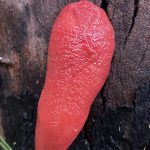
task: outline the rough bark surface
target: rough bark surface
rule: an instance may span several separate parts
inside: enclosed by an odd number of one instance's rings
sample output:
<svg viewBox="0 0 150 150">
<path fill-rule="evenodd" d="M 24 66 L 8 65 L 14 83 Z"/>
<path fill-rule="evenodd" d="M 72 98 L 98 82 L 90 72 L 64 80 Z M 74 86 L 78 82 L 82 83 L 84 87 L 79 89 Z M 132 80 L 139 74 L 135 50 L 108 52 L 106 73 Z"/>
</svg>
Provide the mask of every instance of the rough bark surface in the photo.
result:
<svg viewBox="0 0 150 150">
<path fill-rule="evenodd" d="M 69 150 L 150 150 L 150 0 L 93 0 L 93 2 L 104 9 L 107 13 L 114 27 L 116 36 L 116 48 L 109 77 L 104 87 L 96 98 L 85 126 L 78 137 L 70 147 Z M 34 150 L 34 135 L 36 112 L 37 103 L 43 86 L 46 68 L 47 53 L 49 36 L 50 34 L 52 25 L 58 14 L 63 7 L 74 0 L 0 0 L 0 116 L 0 135 L 5 137 L 14 150 Z"/>
</svg>

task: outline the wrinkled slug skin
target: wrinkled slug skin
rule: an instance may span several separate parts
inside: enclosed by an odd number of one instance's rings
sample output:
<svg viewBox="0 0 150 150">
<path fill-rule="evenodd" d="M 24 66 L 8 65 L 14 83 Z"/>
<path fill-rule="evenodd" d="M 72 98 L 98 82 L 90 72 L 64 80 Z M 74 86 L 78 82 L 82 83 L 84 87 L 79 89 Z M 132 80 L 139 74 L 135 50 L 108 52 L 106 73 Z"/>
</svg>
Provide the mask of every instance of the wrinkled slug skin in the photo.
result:
<svg viewBox="0 0 150 150">
<path fill-rule="evenodd" d="M 86 1 L 79 1 L 81 2 L 72 3 L 66 6 L 61 12 L 55 22 L 53 26 L 49 44 L 48 57 L 47 73 L 46 74 L 45 84 L 41 94 L 38 106 L 36 130 L 35 144 L 36 150 L 66 150 L 73 141 L 77 136 L 83 127 L 89 113 L 89 111 L 94 99 L 104 84 L 109 72 L 112 58 L 114 51 L 115 45 L 115 41 L 113 28 L 108 18 L 103 10 L 97 6 L 90 2 Z"/>
</svg>

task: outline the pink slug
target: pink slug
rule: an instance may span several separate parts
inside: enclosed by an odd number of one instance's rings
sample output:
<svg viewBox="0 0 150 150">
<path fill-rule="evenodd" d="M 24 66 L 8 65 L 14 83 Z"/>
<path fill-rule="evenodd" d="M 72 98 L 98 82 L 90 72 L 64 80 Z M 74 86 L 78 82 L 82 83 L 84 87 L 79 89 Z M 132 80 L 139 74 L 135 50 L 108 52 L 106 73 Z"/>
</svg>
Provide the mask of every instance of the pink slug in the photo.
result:
<svg viewBox="0 0 150 150">
<path fill-rule="evenodd" d="M 109 72 L 112 58 L 114 51 L 115 45 L 114 30 L 105 12 L 100 8 L 92 3 L 85 0 L 67 5 L 60 13 L 53 26 L 49 43 L 48 58 L 48 63 L 45 84 L 41 94 L 38 106 L 36 130 L 35 144 L 36 150 L 66 150 L 77 136 L 83 127 L 88 116 L 91 105 L 94 99 L 104 84 Z"/>
</svg>

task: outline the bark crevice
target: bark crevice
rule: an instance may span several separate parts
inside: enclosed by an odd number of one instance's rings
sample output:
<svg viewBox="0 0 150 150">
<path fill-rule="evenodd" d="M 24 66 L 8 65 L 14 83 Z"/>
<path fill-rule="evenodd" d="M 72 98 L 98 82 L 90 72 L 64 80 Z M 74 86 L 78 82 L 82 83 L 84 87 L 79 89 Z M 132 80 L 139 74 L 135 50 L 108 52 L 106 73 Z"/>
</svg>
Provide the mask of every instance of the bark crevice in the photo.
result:
<svg viewBox="0 0 150 150">
<path fill-rule="evenodd" d="M 133 12 L 131 25 L 128 33 L 125 39 L 123 46 L 123 51 L 125 48 L 125 46 L 130 35 L 134 26 L 136 17 L 137 17 L 139 6 L 139 0 L 134 0 L 134 11 Z"/>
<path fill-rule="evenodd" d="M 105 11 L 108 15 L 107 9 L 109 2 L 109 0 L 102 0 L 101 5 L 101 6 Z"/>
</svg>

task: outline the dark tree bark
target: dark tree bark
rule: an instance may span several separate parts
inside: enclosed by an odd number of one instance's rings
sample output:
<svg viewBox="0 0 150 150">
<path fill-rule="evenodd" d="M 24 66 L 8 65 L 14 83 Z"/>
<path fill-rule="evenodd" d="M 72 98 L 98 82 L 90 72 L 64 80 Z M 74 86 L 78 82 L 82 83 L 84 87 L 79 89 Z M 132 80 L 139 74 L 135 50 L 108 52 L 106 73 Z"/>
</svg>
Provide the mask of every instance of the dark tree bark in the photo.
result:
<svg viewBox="0 0 150 150">
<path fill-rule="evenodd" d="M 109 77 L 105 85 L 96 98 L 87 121 L 84 128 L 69 149 L 72 150 L 146 150 L 150 149 L 150 0 L 93 0 L 93 2 L 104 9 L 107 13 L 114 27 L 116 36 L 116 48 Z M 0 115 L 0 135 L 5 137 L 14 150 L 34 150 L 34 134 L 37 104 L 44 82 L 46 66 L 48 43 L 49 37 L 53 23 L 62 8 L 69 3 L 76 0 L 1 0 L 0 3 Z"/>
</svg>

